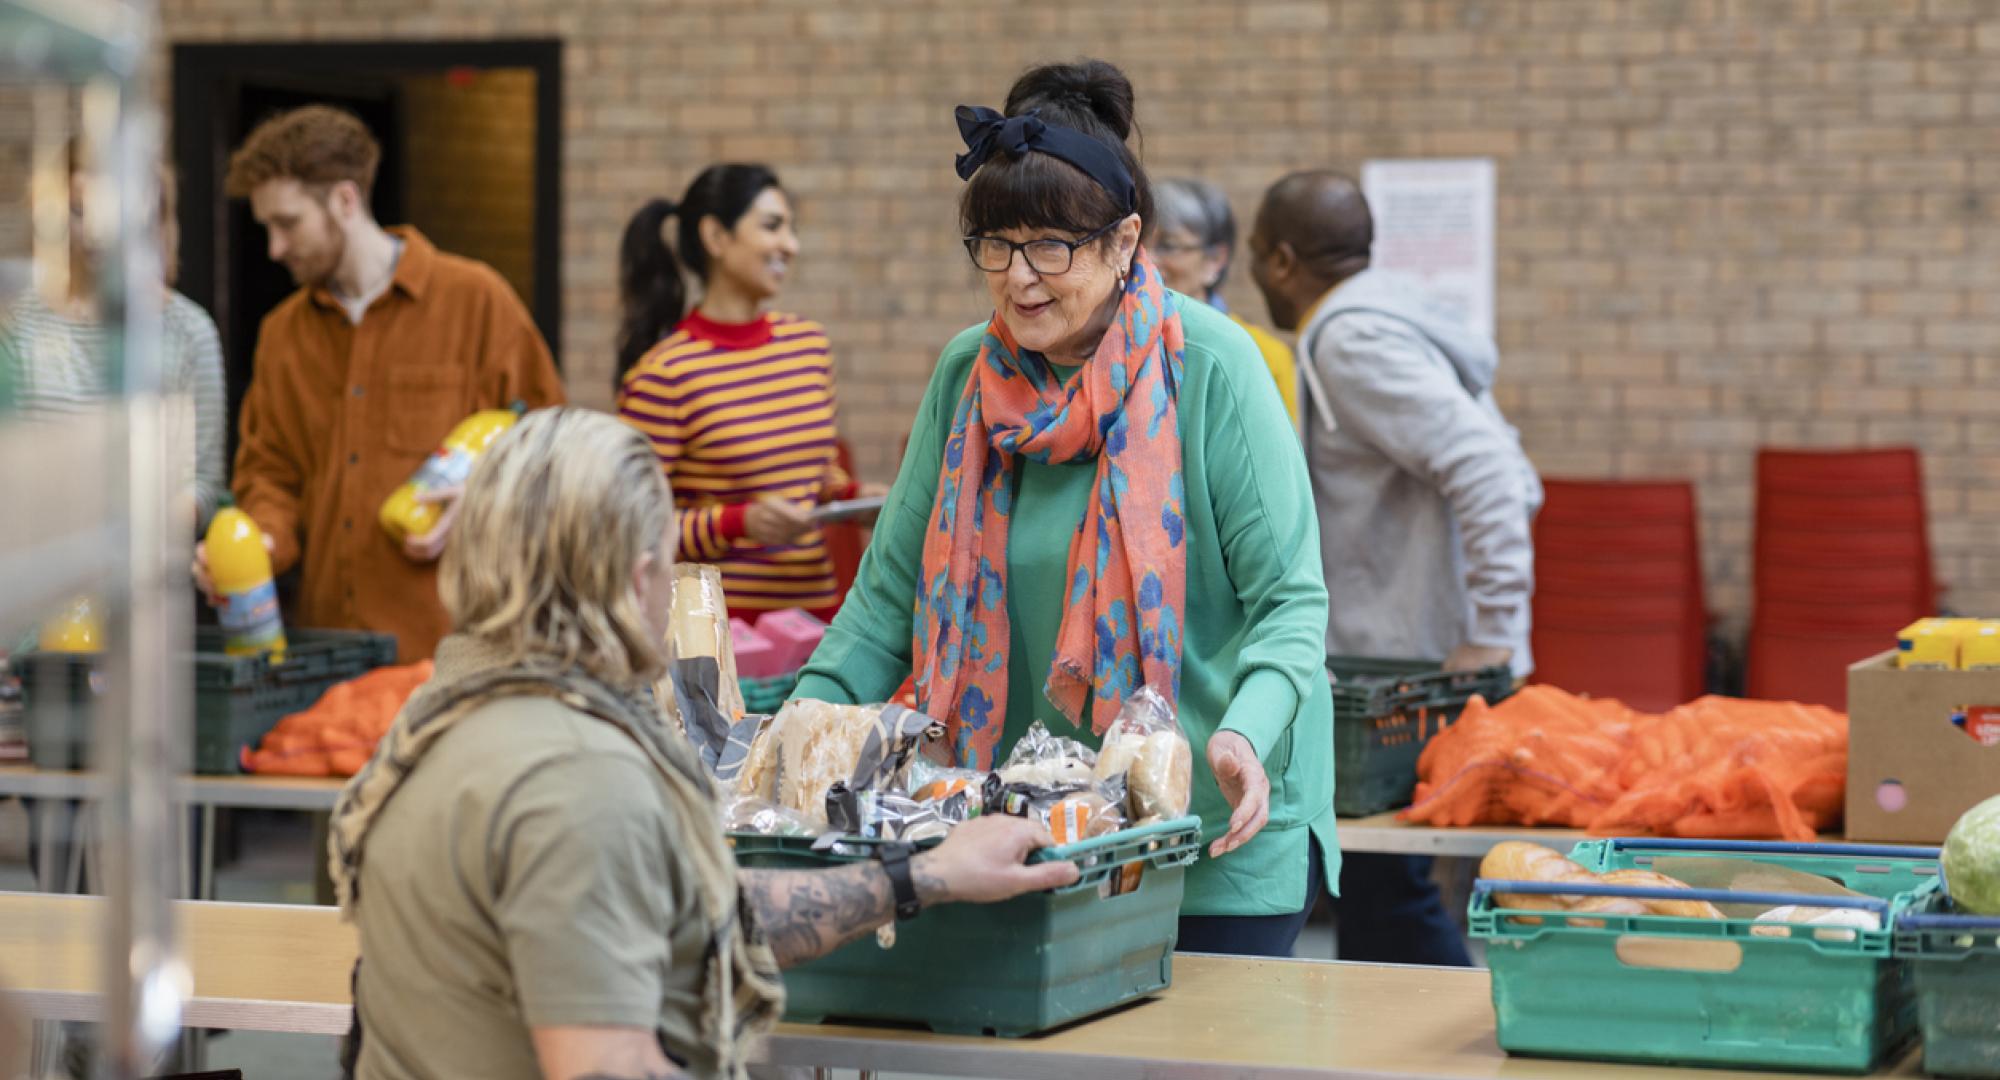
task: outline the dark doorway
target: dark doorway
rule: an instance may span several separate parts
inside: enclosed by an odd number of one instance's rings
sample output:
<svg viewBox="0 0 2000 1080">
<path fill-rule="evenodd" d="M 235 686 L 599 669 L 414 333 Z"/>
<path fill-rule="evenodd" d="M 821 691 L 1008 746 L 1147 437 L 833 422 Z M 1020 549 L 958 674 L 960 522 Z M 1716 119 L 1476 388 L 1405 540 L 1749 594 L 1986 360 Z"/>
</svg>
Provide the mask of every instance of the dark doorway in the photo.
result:
<svg viewBox="0 0 2000 1080">
<path fill-rule="evenodd" d="M 234 453 L 240 402 L 249 382 L 262 317 L 296 289 L 286 270 L 266 257 L 266 237 L 244 201 L 226 199 L 221 187 L 230 153 L 256 124 L 276 112 L 306 104 L 330 104 L 353 111 L 373 131 L 384 152 L 371 201 L 378 221 L 413 224 L 446 250 L 485 260 L 516 286 L 552 348 L 560 341 L 560 42 L 548 41 L 181 45 L 173 49 L 174 162 L 181 177 L 182 271 L 178 288 L 213 313 L 223 336 L 230 411 L 230 453 Z M 471 191 L 466 176 L 482 178 L 489 190 Z"/>
</svg>

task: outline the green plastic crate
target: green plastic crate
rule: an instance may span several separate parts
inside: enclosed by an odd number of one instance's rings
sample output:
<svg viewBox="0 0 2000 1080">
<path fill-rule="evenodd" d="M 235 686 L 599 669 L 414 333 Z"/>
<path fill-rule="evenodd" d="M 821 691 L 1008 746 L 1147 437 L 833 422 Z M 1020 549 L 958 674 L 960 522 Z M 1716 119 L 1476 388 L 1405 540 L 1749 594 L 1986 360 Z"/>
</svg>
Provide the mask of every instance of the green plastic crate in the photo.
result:
<svg viewBox="0 0 2000 1080">
<path fill-rule="evenodd" d="M 1437 661 L 1331 656 L 1326 661 L 1333 692 L 1335 744 L 1335 810 L 1339 816 L 1367 816 L 1410 804 L 1415 789 L 1418 759 L 1431 737 L 1455 721 L 1475 694 L 1494 704 L 1512 694 L 1514 679 L 1508 667 L 1490 667 L 1471 672 L 1445 672 Z"/>
<path fill-rule="evenodd" d="M 1511 914 L 1494 906 L 1493 893 L 1521 890 L 1481 879 L 1469 907 L 1472 935 L 1485 940 L 1500 1046 L 1512 1054 L 1630 1062 L 1864 1073 L 1915 1037 L 1916 1009 L 1907 966 L 1893 957 L 1894 920 L 1917 892 L 1935 879 L 1937 848 L 1622 839 L 1579 843 L 1569 857 L 1594 871 L 1650 866 L 1656 857 L 1700 857 L 1749 860 L 1825 876 L 1878 901 L 1884 928 L 1879 931 L 1783 924 L 1757 924 L 1751 919 L 1717 920 L 1544 911 Z M 1725 902 L 1843 906 L 1827 897 L 1651 890 L 1653 896 Z M 1646 896 L 1649 890 L 1610 886 L 1558 886 L 1556 892 Z"/>
<path fill-rule="evenodd" d="M 774 715 L 791 696 L 799 680 L 799 672 L 765 678 L 740 678 L 739 683 L 746 713 L 753 715 Z"/>
<path fill-rule="evenodd" d="M 923 1024 L 940 1033 L 1016 1037 L 1035 1034 L 1168 988 L 1186 868 L 1199 856 L 1200 819 L 1188 817 L 1037 852 L 1034 861 L 1063 859 L 1078 863 L 1083 875 L 1072 886 L 992 904 L 950 904 L 927 910 L 915 920 L 897 925 L 894 948 L 883 950 L 871 935 L 785 973 L 788 1020 L 815 1024 L 830 1017 Z M 737 860 L 743 868 L 798 869 L 839 865 L 870 858 L 872 841 L 844 841 L 832 851 L 813 851 L 814 840 L 733 834 Z"/>
<path fill-rule="evenodd" d="M 193 657 L 194 720 L 192 767 L 196 774 L 229 774 L 239 772 L 240 749 L 253 746 L 284 716 L 312 706 L 330 686 L 396 661 L 395 637 L 365 631 L 289 629 L 285 662 L 274 665 L 267 656 L 233 657 L 222 652 L 222 630 L 217 627 L 197 627 Z M 105 678 L 94 655 L 28 653 L 15 659 L 26 701 L 30 760 L 39 768 L 58 770 L 85 768 L 95 699 L 105 691 Z"/>
<path fill-rule="evenodd" d="M 1894 951 L 1913 971 L 1924 1050 L 1924 1070 L 1945 1077 L 2000 1078 L 2000 917 L 1981 917 L 1956 912 L 1942 881 L 1919 892 L 1897 923 Z"/>
</svg>

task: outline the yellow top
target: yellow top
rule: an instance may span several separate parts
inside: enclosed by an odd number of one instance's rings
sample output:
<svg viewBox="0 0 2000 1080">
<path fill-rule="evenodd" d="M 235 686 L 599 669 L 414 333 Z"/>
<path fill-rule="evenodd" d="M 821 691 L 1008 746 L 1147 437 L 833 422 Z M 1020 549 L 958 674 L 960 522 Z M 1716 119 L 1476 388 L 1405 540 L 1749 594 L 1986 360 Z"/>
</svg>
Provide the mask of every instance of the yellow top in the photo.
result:
<svg viewBox="0 0 2000 1080">
<path fill-rule="evenodd" d="M 1230 317 L 1246 330 L 1254 340 L 1277 387 L 1288 414 L 1296 428 L 1299 421 L 1299 411 L 1297 399 L 1297 377 L 1294 353 L 1282 341 L 1267 331 L 1232 313 Z"/>
</svg>

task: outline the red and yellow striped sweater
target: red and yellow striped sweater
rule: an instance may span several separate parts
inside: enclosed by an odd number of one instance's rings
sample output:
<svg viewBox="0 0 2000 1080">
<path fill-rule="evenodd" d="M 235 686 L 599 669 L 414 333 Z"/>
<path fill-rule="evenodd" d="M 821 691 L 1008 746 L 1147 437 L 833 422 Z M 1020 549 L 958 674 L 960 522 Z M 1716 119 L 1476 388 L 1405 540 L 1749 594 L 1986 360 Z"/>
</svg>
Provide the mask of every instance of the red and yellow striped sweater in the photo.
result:
<svg viewBox="0 0 2000 1080">
<path fill-rule="evenodd" d="M 794 546 L 764 547 L 744 534 L 744 509 L 764 493 L 815 504 L 852 495 L 855 484 L 837 465 L 833 364 L 828 339 L 820 324 L 774 313 L 747 324 L 715 323 L 693 313 L 627 372 L 617 398 L 620 416 L 648 436 L 672 487 L 680 519 L 681 559 L 719 565 L 731 612 L 752 612 L 797 607 L 828 615 L 837 602 L 837 584 L 823 535 L 815 529 Z"/>
</svg>

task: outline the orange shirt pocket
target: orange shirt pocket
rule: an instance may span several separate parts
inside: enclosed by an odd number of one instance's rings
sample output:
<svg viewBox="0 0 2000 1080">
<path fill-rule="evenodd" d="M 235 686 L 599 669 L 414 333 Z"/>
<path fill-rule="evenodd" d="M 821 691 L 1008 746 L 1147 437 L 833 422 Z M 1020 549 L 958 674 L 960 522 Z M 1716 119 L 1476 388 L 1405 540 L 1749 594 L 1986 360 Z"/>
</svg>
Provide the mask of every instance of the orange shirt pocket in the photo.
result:
<svg viewBox="0 0 2000 1080">
<path fill-rule="evenodd" d="M 390 371 L 386 380 L 389 396 L 385 409 L 387 422 L 385 444 L 393 451 L 425 455 L 436 449 L 453 427 L 471 411 L 467 400 L 468 372 L 459 368 L 437 367 L 408 367 Z"/>
</svg>

